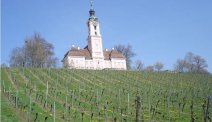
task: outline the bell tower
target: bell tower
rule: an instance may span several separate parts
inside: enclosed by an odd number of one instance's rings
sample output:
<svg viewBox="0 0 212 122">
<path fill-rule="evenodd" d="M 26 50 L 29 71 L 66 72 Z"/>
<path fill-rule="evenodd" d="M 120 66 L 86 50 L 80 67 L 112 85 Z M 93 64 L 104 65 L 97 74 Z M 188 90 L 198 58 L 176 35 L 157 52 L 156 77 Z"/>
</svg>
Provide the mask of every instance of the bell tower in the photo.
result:
<svg viewBox="0 0 212 122">
<path fill-rule="evenodd" d="M 90 3 L 90 8 L 89 15 L 90 15 L 87 23 L 88 29 L 88 39 L 87 37 L 88 44 L 88 48 L 91 52 L 93 60 L 94 59 L 104 59 L 103 50 L 102 44 L 102 40 L 100 30 L 100 25 L 98 19 L 95 15 L 95 12 L 93 6 L 93 1 L 91 0 Z"/>
</svg>

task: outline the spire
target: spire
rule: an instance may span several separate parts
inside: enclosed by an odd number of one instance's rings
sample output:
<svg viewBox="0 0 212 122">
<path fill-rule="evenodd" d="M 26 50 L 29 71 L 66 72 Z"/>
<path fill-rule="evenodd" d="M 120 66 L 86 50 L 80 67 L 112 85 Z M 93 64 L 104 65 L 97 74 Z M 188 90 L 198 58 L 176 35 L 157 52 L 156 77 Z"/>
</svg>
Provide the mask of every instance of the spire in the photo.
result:
<svg viewBox="0 0 212 122">
<path fill-rule="evenodd" d="M 90 0 L 90 10 L 93 10 L 93 0 Z"/>
<path fill-rule="evenodd" d="M 90 9 L 89 13 L 90 15 L 89 19 L 97 19 L 95 16 L 95 12 L 93 6 L 93 0 L 90 0 Z"/>
</svg>

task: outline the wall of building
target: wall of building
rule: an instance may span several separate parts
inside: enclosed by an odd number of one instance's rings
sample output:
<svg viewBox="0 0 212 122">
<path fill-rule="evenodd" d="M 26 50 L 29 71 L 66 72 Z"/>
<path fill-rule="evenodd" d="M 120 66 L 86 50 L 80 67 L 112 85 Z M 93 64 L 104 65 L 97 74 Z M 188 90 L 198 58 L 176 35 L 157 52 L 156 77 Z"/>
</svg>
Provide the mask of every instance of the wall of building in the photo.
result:
<svg viewBox="0 0 212 122">
<path fill-rule="evenodd" d="M 94 64 L 93 60 L 85 60 L 85 69 L 94 69 Z"/>
<path fill-rule="evenodd" d="M 127 69 L 126 66 L 126 60 L 117 58 L 113 58 L 112 60 L 111 58 L 111 64 L 113 69 L 122 69 L 126 70 Z"/>
<path fill-rule="evenodd" d="M 78 56 L 74 57 L 76 56 L 72 57 L 71 56 L 67 58 L 69 66 L 69 68 L 83 69 L 85 68 L 85 57 L 76 57 Z"/>
<path fill-rule="evenodd" d="M 85 60 L 85 58 L 83 57 L 76 57 L 70 56 L 64 60 L 64 65 L 66 64 L 65 62 L 68 62 L 68 68 L 83 69 L 108 69 L 112 68 L 113 69 L 126 70 L 126 61 L 123 59 L 114 58 L 110 60 L 96 59 L 89 60 Z"/>
<path fill-rule="evenodd" d="M 105 69 L 110 68 L 112 68 L 111 60 L 104 60 L 104 67 Z"/>
</svg>

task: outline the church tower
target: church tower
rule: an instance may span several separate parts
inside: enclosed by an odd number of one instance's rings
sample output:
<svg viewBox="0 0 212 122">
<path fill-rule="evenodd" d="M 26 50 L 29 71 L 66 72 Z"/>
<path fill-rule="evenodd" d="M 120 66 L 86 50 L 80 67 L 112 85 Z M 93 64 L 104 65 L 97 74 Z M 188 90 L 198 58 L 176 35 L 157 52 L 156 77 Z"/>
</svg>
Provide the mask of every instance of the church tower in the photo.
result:
<svg viewBox="0 0 212 122">
<path fill-rule="evenodd" d="M 93 59 L 102 60 L 100 59 L 104 60 L 103 49 L 102 44 L 102 40 L 100 31 L 100 27 L 98 19 L 95 15 L 95 12 L 93 6 L 93 1 L 91 0 L 90 7 L 89 15 L 90 15 L 87 23 L 88 27 L 88 39 L 87 37 L 88 44 L 88 48 L 90 51 Z M 102 61 L 98 61 L 98 65 L 100 62 Z"/>
<path fill-rule="evenodd" d="M 100 24 L 97 17 L 96 18 L 95 12 L 93 6 L 93 0 L 90 0 L 90 7 L 89 14 L 89 18 L 87 22 L 88 32 L 87 42 L 88 44 L 83 49 L 77 48 L 79 49 L 73 48 L 71 48 L 64 56 L 63 60 L 64 67 L 70 68 L 83 69 L 93 69 L 98 70 L 105 69 L 109 69 L 126 70 L 126 60 L 124 56 L 120 53 L 115 50 L 109 51 L 107 50 L 103 51 L 102 40 L 101 34 L 100 31 Z"/>
</svg>

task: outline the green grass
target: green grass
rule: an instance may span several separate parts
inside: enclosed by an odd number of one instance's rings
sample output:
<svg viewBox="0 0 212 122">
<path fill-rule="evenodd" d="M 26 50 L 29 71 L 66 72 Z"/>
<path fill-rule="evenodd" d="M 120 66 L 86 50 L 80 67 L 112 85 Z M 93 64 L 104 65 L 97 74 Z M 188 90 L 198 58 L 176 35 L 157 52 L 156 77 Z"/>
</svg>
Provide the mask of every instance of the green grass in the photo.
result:
<svg viewBox="0 0 212 122">
<path fill-rule="evenodd" d="M 105 121 L 107 113 L 108 117 L 108 121 L 112 121 L 116 118 L 117 121 L 135 121 L 136 108 L 135 99 L 138 95 L 142 97 L 140 114 L 140 120 L 149 121 L 165 121 L 186 122 L 191 121 L 191 106 L 193 101 L 193 118 L 197 121 L 204 121 L 204 114 L 203 106 L 207 106 L 207 97 L 212 95 L 212 75 L 173 73 L 152 73 L 129 71 L 114 71 L 102 70 L 103 71 L 88 70 L 49 69 L 23 68 L 14 68 L 10 69 L 2 68 L 1 71 L 1 112 L 1 121 L 45 121 L 45 117 L 50 122 L 54 121 L 54 114 L 53 110 L 55 101 L 55 120 L 59 122 L 64 121 L 81 121 L 83 117 L 83 122 L 98 121 Z M 212 103 L 210 102 L 209 110 L 210 112 L 209 117 L 212 118 Z M 48 107 L 44 107 L 46 99 L 46 94 Z M 46 90 L 47 86 L 47 80 L 48 82 L 48 95 Z M 16 96 L 18 97 L 18 101 L 16 103 Z M 129 104 L 128 101 L 128 94 L 129 96 Z M 106 110 L 106 105 L 108 109 Z"/>
<path fill-rule="evenodd" d="M 21 118 L 19 118 L 16 112 L 16 110 L 9 106 L 11 106 L 11 105 L 5 96 L 1 96 L 1 121 L 4 122 L 17 122 L 21 121 Z"/>
</svg>

